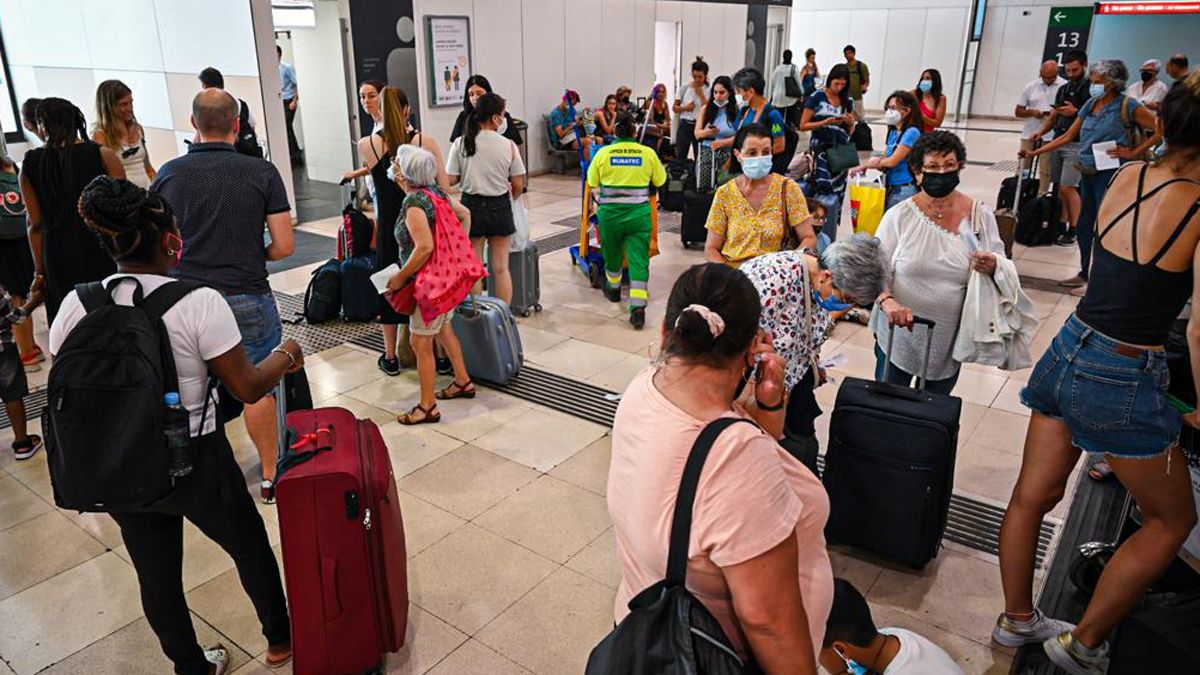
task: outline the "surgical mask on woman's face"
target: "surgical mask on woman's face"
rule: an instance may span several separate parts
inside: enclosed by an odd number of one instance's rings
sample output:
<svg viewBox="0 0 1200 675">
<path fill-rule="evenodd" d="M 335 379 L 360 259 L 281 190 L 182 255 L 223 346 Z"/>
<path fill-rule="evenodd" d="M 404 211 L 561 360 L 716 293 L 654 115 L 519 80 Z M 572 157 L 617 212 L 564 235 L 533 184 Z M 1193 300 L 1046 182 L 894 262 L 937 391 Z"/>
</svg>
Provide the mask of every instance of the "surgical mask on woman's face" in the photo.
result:
<svg viewBox="0 0 1200 675">
<path fill-rule="evenodd" d="M 397 176 L 394 164 L 389 164 L 387 168 L 386 174 L 388 179 L 394 183 L 397 182 Z"/>
<path fill-rule="evenodd" d="M 902 118 L 900 111 L 893 109 L 887 109 L 884 114 L 883 120 L 888 126 L 897 127 L 901 124 Z"/>
<path fill-rule="evenodd" d="M 827 298 L 823 297 L 815 286 L 812 290 L 814 301 L 823 309 L 829 312 L 838 312 L 847 310 L 853 307 L 853 305 L 842 301 L 832 294 Z"/>
<path fill-rule="evenodd" d="M 502 135 L 506 132 L 508 127 L 507 120 L 507 116 L 502 116 L 497 124 L 496 132 Z"/>
<path fill-rule="evenodd" d="M 928 93 L 932 88 L 932 80 L 920 80 L 918 87 L 922 92 Z"/>
<path fill-rule="evenodd" d="M 1155 73 L 1152 71 L 1141 71 L 1140 76 L 1142 81 L 1147 83 L 1151 81 L 1155 78 Z"/>
<path fill-rule="evenodd" d="M 1093 83 L 1089 87 L 1089 92 L 1090 96 L 1095 97 L 1101 96 L 1105 93 L 1106 89 L 1105 85 L 1101 83 Z"/>
<path fill-rule="evenodd" d="M 764 178 L 770 173 L 772 166 L 772 157 L 768 155 L 764 156 L 752 157 L 747 157 L 740 159 L 744 173 L 748 178 L 756 180 Z"/>
<path fill-rule="evenodd" d="M 735 100 L 738 107 L 741 108 L 746 106 L 746 98 L 740 94 L 735 94 Z"/>
<path fill-rule="evenodd" d="M 941 198 L 945 197 L 955 190 L 959 183 L 959 171 L 942 173 L 924 173 L 922 177 L 921 184 L 922 189 L 931 197 L 936 198 Z"/>
</svg>

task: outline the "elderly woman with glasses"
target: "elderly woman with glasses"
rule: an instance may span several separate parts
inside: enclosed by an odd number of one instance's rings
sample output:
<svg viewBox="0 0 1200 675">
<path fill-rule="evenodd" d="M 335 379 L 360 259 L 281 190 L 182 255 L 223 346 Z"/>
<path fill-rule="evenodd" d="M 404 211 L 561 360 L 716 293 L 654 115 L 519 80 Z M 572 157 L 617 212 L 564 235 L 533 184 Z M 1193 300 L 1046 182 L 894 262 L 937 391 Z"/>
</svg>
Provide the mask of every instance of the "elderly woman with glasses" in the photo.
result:
<svg viewBox="0 0 1200 675">
<path fill-rule="evenodd" d="M 791 438 L 815 445 L 814 419 L 822 413 L 812 392 L 825 378 L 816 365 L 822 346 L 832 331 L 835 322 L 832 315 L 863 303 L 870 304 L 884 289 L 887 260 L 881 252 L 879 241 L 862 233 L 832 243 L 819 256 L 808 250 L 790 250 L 762 255 L 747 262 L 739 268 L 754 284 L 762 303 L 760 326 L 765 333 L 772 336 L 776 352 L 786 360 L 785 387 L 790 392 L 786 400 L 785 433 Z"/>
<path fill-rule="evenodd" d="M 921 375 L 926 359 L 926 329 L 912 330 L 914 313 L 935 322 L 928 358 L 925 387 L 932 392 L 950 394 L 957 381 L 961 364 L 953 359 L 952 353 L 965 302 L 968 279 L 972 270 L 994 276 L 998 257 L 1005 254 L 992 209 L 956 189 L 966 157 L 965 146 L 955 134 L 945 131 L 934 131 L 921 136 L 911 151 L 909 163 L 922 191 L 886 212 L 876 233 L 889 266 L 890 284 L 878 298 L 870 323 L 876 337 L 876 380 L 908 385 L 915 375 Z M 886 355 L 879 346 L 889 342 L 888 333 L 892 327 L 910 328 L 895 333 L 892 351 Z"/>
</svg>

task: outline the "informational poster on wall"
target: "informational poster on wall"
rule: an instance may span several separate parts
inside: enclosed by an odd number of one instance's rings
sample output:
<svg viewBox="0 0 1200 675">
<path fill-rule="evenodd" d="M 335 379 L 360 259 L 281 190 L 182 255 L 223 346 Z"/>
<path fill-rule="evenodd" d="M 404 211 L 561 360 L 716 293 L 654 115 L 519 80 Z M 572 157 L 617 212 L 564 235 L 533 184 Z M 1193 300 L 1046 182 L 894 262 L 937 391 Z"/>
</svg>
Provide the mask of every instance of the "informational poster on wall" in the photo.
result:
<svg viewBox="0 0 1200 675">
<path fill-rule="evenodd" d="M 1046 38 L 1042 60 L 1055 60 L 1062 68 L 1066 53 L 1076 50 L 1086 51 L 1088 43 L 1093 14 L 1093 7 L 1051 7 Z"/>
<path fill-rule="evenodd" d="M 470 24 L 467 16 L 430 16 L 426 18 L 428 52 L 427 65 L 429 72 L 431 105 L 435 107 L 460 106 L 464 98 L 466 81 L 472 74 Z"/>
<path fill-rule="evenodd" d="M 350 0 L 351 37 L 353 42 L 355 78 L 358 84 L 373 80 L 401 88 L 414 104 L 417 100 L 419 79 L 417 65 L 416 27 L 412 0 Z M 360 129 L 363 135 L 370 134 L 375 122 L 359 110 Z M 412 105 L 414 115 L 420 106 Z"/>
</svg>

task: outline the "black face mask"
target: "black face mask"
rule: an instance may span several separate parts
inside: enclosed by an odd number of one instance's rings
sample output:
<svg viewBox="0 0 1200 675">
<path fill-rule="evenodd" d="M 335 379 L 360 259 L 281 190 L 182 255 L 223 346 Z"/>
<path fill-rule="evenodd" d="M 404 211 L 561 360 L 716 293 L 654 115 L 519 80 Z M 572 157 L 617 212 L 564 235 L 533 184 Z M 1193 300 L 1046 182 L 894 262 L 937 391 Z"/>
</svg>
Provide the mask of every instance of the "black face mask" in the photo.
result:
<svg viewBox="0 0 1200 675">
<path fill-rule="evenodd" d="M 931 197 L 936 198 L 941 198 L 945 197 L 955 190 L 960 181 L 958 171 L 944 173 L 925 173 L 922 178 L 921 185 L 922 189 Z"/>
<path fill-rule="evenodd" d="M 1142 81 L 1147 83 L 1153 80 L 1155 76 L 1154 72 L 1148 71 L 1142 71 L 1140 75 Z"/>
</svg>

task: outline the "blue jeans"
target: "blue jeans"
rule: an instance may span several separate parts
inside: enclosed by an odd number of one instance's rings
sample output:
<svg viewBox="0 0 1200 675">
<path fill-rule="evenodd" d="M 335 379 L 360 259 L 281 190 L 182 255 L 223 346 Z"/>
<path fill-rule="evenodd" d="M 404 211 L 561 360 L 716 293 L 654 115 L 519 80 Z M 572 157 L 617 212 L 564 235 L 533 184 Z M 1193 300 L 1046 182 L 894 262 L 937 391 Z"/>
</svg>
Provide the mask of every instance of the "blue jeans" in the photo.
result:
<svg viewBox="0 0 1200 675">
<path fill-rule="evenodd" d="M 256 364 L 266 359 L 282 341 L 282 326 L 273 293 L 259 294 L 225 295 L 226 299 L 232 310 L 242 336 L 242 343 L 252 363 Z"/>
<path fill-rule="evenodd" d="M 1081 267 L 1080 276 L 1086 280 L 1089 275 L 1093 247 L 1097 231 L 1097 218 L 1099 209 L 1116 170 L 1100 171 L 1093 175 L 1082 175 L 1080 181 L 1080 189 L 1082 204 L 1077 226 L 1077 234 L 1080 253 Z"/>
<path fill-rule="evenodd" d="M 913 196 L 919 192 L 920 188 L 915 184 L 909 184 L 900 186 L 890 187 L 887 188 L 887 195 L 885 201 L 885 212 L 894 206 Z"/>
<path fill-rule="evenodd" d="M 892 364 L 888 368 L 888 359 L 877 343 L 874 349 L 876 359 L 875 376 L 876 381 L 908 386 L 912 385 L 914 374 L 909 373 Z M 955 387 L 961 370 L 950 377 L 939 380 L 929 380 L 925 382 L 925 390 L 930 392 L 949 395 Z"/>
<path fill-rule="evenodd" d="M 1020 393 L 1022 403 L 1036 412 L 1064 421 L 1072 434 L 1072 443 L 1087 453 L 1104 453 L 1125 458 L 1152 458 L 1167 452 L 1178 440 L 1182 422 L 1181 414 L 1167 402 L 1169 375 L 1165 350 L 1145 351 L 1135 357 L 1117 353 L 1121 343 L 1096 331 L 1072 314 L 1035 366 L 1028 383 Z"/>
</svg>

